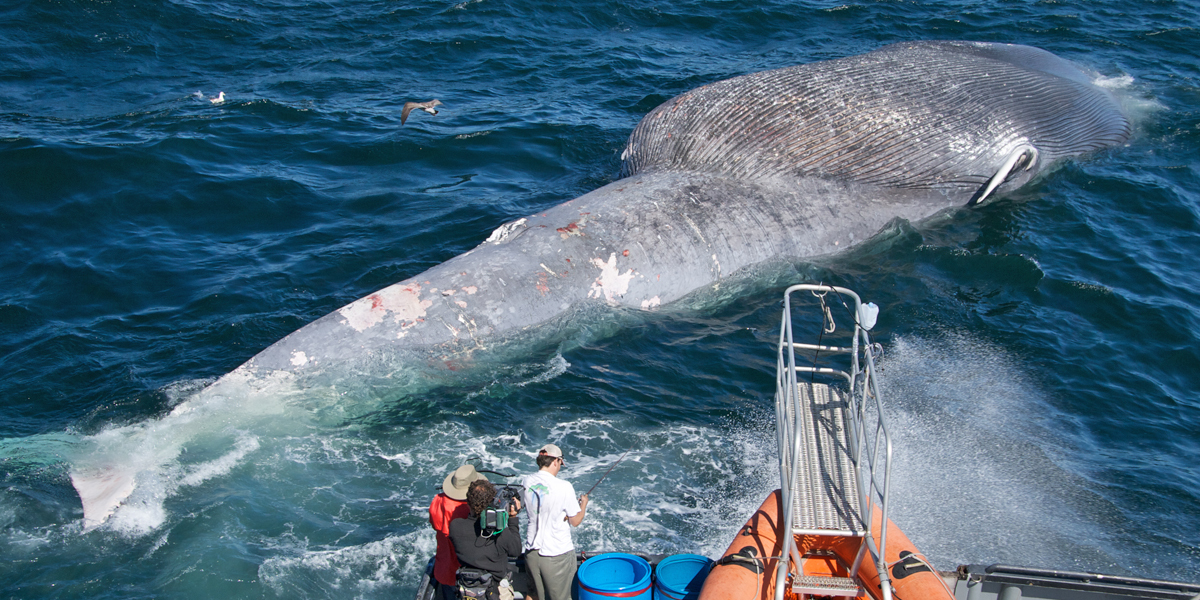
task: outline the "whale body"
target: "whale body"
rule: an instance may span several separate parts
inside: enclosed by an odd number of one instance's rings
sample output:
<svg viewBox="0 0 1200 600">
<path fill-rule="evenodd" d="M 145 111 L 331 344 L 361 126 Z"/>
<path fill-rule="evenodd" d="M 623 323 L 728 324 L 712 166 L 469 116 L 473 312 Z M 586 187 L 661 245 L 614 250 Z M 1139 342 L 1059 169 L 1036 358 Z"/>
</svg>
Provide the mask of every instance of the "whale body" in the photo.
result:
<svg viewBox="0 0 1200 600">
<path fill-rule="evenodd" d="M 588 316 L 617 307 L 653 312 L 707 287 L 712 289 L 770 262 L 831 256 L 868 240 L 895 218 L 917 223 L 945 210 L 981 202 L 1017 189 L 1064 159 L 1125 143 L 1131 128 L 1115 99 L 1072 64 L 1043 50 L 1019 45 L 965 42 L 917 42 L 890 45 L 866 54 L 734 77 L 681 94 L 653 110 L 636 126 L 623 152 L 620 179 L 580 197 L 503 225 L 473 250 L 351 303 L 290 334 L 210 386 L 210 395 L 225 395 L 233 387 L 281 377 L 302 388 L 318 374 L 380 386 L 403 386 L 405 369 L 454 377 L 450 372 L 520 340 L 548 341 Z M 85 523 L 97 525 L 134 489 L 136 474 L 92 465 L 74 468 L 71 478 L 84 502 Z M 191 400 L 163 419 L 194 419 Z"/>
<path fill-rule="evenodd" d="M 655 310 L 705 286 L 716 285 L 743 269 L 778 258 L 809 258 L 833 254 L 866 240 L 894 218 L 919 221 L 941 211 L 1016 189 L 1061 159 L 1124 143 L 1131 126 L 1110 93 L 1094 85 L 1076 67 L 1046 51 L 1019 45 L 960 42 L 898 43 L 863 55 L 752 74 L 714 83 L 675 97 L 648 114 L 636 127 L 622 155 L 622 178 L 576 199 L 500 227 L 478 247 L 425 272 L 356 301 L 308 325 L 261 352 L 240 368 L 259 376 L 278 370 L 301 375 L 314 370 L 366 374 L 376 365 L 460 360 L 511 336 L 533 329 L 595 304 Z"/>
</svg>

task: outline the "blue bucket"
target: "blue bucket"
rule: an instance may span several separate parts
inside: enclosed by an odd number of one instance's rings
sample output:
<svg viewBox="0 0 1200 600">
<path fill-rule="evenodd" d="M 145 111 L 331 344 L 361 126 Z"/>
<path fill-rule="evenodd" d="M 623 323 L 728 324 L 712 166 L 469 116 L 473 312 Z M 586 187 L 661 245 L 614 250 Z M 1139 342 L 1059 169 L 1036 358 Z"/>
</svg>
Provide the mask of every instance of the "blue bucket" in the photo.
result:
<svg viewBox="0 0 1200 600">
<path fill-rule="evenodd" d="M 659 562 L 655 571 L 654 600 L 694 600 L 698 598 L 705 579 L 715 563 L 709 558 L 693 554 L 680 554 L 667 557 Z"/>
<path fill-rule="evenodd" d="M 589 558 L 577 567 L 578 600 L 651 600 L 652 596 L 651 574 L 652 570 L 648 562 L 644 559 L 634 555 L 623 553 L 608 553 Z"/>
</svg>

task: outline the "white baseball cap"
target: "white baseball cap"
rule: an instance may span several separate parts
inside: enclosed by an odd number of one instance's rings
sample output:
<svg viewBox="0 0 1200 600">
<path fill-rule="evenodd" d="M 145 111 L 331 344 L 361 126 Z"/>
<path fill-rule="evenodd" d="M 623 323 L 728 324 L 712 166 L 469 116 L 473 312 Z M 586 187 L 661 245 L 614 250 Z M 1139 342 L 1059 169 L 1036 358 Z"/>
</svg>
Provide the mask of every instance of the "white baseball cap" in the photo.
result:
<svg viewBox="0 0 1200 600">
<path fill-rule="evenodd" d="M 563 454 L 560 448 L 554 444 L 546 444 L 539 450 L 539 454 L 547 455 L 556 458 L 563 459 Z M 565 463 L 565 458 L 563 462 Z"/>
</svg>

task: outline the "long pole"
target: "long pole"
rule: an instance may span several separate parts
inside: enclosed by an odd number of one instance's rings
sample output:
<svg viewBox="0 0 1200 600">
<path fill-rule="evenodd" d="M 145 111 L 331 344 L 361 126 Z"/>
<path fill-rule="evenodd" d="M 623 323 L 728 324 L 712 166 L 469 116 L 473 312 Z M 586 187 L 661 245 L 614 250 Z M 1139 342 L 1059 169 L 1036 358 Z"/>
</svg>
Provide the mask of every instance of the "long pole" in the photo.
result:
<svg viewBox="0 0 1200 600">
<path fill-rule="evenodd" d="M 616 461 L 614 462 L 604 474 L 584 495 L 590 496 L 591 492 L 602 482 L 613 469 L 618 464 L 624 459 L 631 449 L 627 449 L 625 453 Z"/>
</svg>

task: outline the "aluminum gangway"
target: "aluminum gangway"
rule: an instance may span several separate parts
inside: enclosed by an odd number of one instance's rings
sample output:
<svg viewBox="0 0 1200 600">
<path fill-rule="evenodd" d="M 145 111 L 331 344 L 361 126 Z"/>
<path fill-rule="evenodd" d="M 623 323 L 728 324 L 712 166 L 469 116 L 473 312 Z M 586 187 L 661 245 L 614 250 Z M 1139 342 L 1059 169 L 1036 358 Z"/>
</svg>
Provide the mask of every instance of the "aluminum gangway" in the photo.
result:
<svg viewBox="0 0 1200 600">
<path fill-rule="evenodd" d="M 859 539 L 859 551 L 847 578 L 805 575 L 799 566 L 791 584 L 793 592 L 829 596 L 858 596 L 863 592 L 854 577 L 865 559 L 878 568 L 883 600 L 892 600 L 891 585 L 881 549 L 886 548 L 891 443 L 882 411 L 882 399 L 875 379 L 875 358 L 878 346 L 871 343 L 869 334 L 879 310 L 872 304 L 863 304 L 858 294 L 846 288 L 803 283 L 789 287 L 784 295 L 777 369 L 776 412 L 784 522 L 793 534 L 780 536 L 787 541 L 776 575 L 775 599 L 783 600 L 790 565 L 804 565 L 796 536 L 833 536 Z M 795 343 L 793 301 L 807 300 L 819 309 L 815 317 L 810 313 L 802 331 L 816 339 L 816 343 Z M 879 531 L 878 543 L 870 532 Z"/>
</svg>

